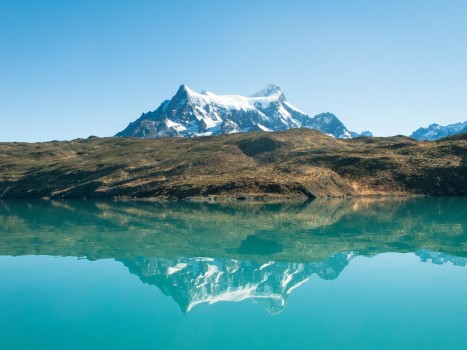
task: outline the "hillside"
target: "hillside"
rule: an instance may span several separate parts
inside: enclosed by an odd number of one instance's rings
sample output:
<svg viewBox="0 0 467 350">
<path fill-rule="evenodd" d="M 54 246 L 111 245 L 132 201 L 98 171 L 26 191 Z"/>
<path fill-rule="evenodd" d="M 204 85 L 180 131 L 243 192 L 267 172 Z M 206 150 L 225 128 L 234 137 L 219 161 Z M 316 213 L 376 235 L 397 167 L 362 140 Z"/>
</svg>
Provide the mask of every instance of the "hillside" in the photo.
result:
<svg viewBox="0 0 467 350">
<path fill-rule="evenodd" d="M 224 198 L 290 198 L 389 195 L 467 195 L 467 134 L 458 135 L 433 142 L 413 140 L 407 137 L 336 139 L 315 130 L 305 129 L 292 129 L 287 131 L 274 133 L 262 132 L 243 133 L 213 137 L 148 139 L 120 138 L 90 138 L 64 142 L 28 143 L 0 143 L 0 198 L 90 198 L 150 198 L 159 200 L 170 199 L 204 198 L 220 196 Z"/>
</svg>

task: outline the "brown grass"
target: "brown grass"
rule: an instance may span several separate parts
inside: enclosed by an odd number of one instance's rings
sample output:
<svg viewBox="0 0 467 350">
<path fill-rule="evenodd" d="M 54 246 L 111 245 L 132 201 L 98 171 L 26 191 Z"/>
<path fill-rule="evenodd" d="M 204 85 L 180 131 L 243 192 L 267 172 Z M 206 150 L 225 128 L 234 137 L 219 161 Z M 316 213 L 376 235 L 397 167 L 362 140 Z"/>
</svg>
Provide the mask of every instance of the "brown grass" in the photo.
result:
<svg viewBox="0 0 467 350">
<path fill-rule="evenodd" d="M 402 136 L 383 138 L 360 138 L 348 140 L 339 140 L 310 129 L 294 129 L 274 134 L 262 132 L 228 135 L 217 137 L 151 139 L 101 138 L 80 139 L 67 142 L 25 143 L 0 143 L 0 198 L 81 198 L 85 197 L 106 198 L 143 198 L 166 199 L 205 198 L 283 198 L 408 195 L 467 195 L 467 135 L 459 135 L 434 142 L 418 141 Z"/>
</svg>

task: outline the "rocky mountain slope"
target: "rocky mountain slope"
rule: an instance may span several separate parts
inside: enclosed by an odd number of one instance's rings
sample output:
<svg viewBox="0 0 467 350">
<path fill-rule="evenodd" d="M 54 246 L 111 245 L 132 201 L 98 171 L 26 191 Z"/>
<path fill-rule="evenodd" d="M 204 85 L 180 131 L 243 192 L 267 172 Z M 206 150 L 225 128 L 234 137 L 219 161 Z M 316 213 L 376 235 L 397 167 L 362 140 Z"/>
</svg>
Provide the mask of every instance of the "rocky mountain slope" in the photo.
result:
<svg viewBox="0 0 467 350">
<path fill-rule="evenodd" d="M 255 131 L 280 131 L 293 128 L 304 127 L 318 130 L 338 138 L 349 138 L 359 136 L 359 134 L 349 131 L 337 117 L 330 113 L 320 114 L 312 118 L 290 104 L 278 85 L 270 84 L 265 88 L 249 97 L 237 95 L 217 95 L 211 92 L 196 93 L 183 84 L 173 98 L 165 101 L 154 111 L 145 113 L 137 120 L 129 124 L 127 128 L 120 132 L 115 136 L 128 137 L 153 138 L 174 136 L 185 137 L 216 135 Z M 363 136 L 372 136 L 367 130 Z"/>
<path fill-rule="evenodd" d="M 446 126 L 442 126 L 438 124 L 432 124 L 425 128 L 420 128 L 413 132 L 410 136 L 411 137 L 418 140 L 435 140 L 452 135 L 463 133 L 467 133 L 467 120 L 466 122 L 460 123 L 451 124 Z"/>
<path fill-rule="evenodd" d="M 358 138 L 345 140 L 333 138 L 315 130 L 305 129 L 292 129 L 287 131 L 274 133 L 264 132 L 242 133 L 217 137 L 148 139 L 112 138 L 93 138 L 66 142 L 26 143 L 0 143 L 0 198 L 81 198 L 86 197 L 103 198 L 202 199 L 221 197 L 241 199 L 250 198 L 297 198 L 386 195 L 467 195 L 467 135 L 463 134 L 428 143 L 401 136 L 385 138 Z"/>
</svg>

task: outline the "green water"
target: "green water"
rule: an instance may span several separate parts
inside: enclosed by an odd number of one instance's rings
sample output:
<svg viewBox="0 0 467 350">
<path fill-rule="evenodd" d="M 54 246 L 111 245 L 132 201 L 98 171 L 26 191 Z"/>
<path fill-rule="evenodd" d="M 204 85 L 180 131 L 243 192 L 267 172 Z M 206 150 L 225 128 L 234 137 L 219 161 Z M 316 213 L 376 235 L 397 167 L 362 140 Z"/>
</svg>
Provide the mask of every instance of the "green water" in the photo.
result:
<svg viewBox="0 0 467 350">
<path fill-rule="evenodd" d="M 0 201 L 0 349 L 335 349 L 467 349 L 467 198 L 428 198 L 391 200 L 333 200 L 302 203 L 265 204 L 245 203 L 223 204 L 175 203 L 171 204 L 80 201 Z"/>
</svg>

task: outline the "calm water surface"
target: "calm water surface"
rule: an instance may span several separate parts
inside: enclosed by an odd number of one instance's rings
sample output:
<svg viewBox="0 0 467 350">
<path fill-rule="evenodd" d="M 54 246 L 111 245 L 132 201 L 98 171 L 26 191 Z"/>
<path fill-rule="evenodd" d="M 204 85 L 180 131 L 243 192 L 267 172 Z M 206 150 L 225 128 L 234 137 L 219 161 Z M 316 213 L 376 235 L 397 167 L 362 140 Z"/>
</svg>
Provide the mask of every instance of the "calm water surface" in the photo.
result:
<svg viewBox="0 0 467 350">
<path fill-rule="evenodd" d="M 0 349 L 135 349 L 407 349 L 467 349 L 467 198 L 431 198 L 427 199 L 343 200 L 315 201 L 304 203 L 269 204 L 123 203 L 87 201 L 0 201 Z"/>
</svg>

